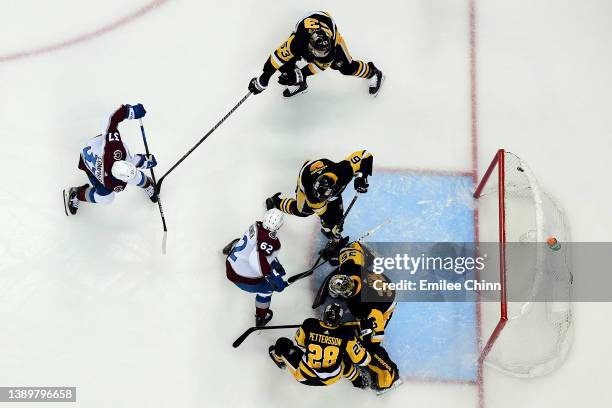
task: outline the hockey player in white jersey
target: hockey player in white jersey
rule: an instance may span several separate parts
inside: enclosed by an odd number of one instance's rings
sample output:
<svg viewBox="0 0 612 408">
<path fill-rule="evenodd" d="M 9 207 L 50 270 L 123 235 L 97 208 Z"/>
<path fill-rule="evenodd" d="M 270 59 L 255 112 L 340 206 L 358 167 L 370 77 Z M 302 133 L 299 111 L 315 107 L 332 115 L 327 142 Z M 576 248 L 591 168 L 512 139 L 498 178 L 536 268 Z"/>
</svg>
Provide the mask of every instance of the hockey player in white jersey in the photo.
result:
<svg viewBox="0 0 612 408">
<path fill-rule="evenodd" d="M 140 170 L 154 167 L 157 163 L 153 155 L 138 154 L 132 155 L 122 140 L 118 128 L 119 123 L 126 119 L 141 119 L 146 113 L 142 104 L 130 105 L 125 104 L 118 108 L 115 112 L 111 114 L 104 129 L 103 133 L 89 140 L 80 153 L 78 168 L 85 172 L 90 182 L 79 187 L 72 187 L 68 191 L 64 190 L 64 203 L 66 215 L 76 215 L 80 202 L 107 204 L 112 202 L 116 193 L 123 191 L 127 184 L 134 184 L 144 189 L 151 201 L 158 202 L 153 181 Z"/>
<path fill-rule="evenodd" d="M 227 255 L 226 264 L 226 277 L 242 290 L 252 293 L 256 293 L 255 302 L 255 322 L 257 327 L 265 326 L 273 317 L 273 313 L 270 307 L 271 299 L 273 292 L 282 292 L 287 285 L 283 278 L 285 272 L 276 255 L 282 246 L 277 236 L 277 232 L 283 224 L 283 213 L 277 209 L 271 209 L 265 213 L 262 222 L 258 221 L 251 225 L 242 238 L 233 240 L 223 248 L 223 254 Z"/>
</svg>

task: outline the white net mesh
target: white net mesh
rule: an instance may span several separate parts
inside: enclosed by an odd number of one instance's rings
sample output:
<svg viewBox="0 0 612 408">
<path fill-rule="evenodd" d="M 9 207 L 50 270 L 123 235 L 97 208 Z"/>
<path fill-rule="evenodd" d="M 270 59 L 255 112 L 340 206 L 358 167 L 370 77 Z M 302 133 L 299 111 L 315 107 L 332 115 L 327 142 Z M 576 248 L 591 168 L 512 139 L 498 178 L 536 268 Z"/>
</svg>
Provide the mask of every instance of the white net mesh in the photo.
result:
<svg viewBox="0 0 612 408">
<path fill-rule="evenodd" d="M 562 245 L 570 241 L 569 230 L 563 211 L 551 197 L 542 191 L 528 166 L 516 155 L 505 151 L 505 219 L 507 250 L 506 263 L 506 275 L 508 299 L 508 321 L 485 360 L 486 364 L 513 375 L 521 377 L 534 377 L 549 373 L 562 364 L 571 346 L 573 327 L 570 294 L 572 280 L 568 250 Z M 499 208 L 497 171 L 491 175 L 477 203 L 479 211 L 480 242 L 498 242 L 498 218 Z M 500 318 L 499 303 L 483 302 L 481 306 L 484 343 L 488 339 L 495 323 Z M 561 243 L 562 249 L 554 252 L 545 244 L 548 237 L 554 237 Z M 521 256 L 511 256 L 512 248 L 520 247 Z M 521 301 L 517 301 L 516 293 L 520 293 Z"/>
</svg>

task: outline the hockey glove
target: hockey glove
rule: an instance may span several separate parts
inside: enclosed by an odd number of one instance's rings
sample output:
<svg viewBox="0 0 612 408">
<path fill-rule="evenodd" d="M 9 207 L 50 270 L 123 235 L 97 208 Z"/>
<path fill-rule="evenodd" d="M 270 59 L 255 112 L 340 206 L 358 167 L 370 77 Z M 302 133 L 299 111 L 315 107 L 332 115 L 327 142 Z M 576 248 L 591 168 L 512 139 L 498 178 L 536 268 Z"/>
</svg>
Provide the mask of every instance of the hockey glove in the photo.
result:
<svg viewBox="0 0 612 408">
<path fill-rule="evenodd" d="M 141 168 L 148 169 L 156 166 L 157 162 L 155 156 L 151 154 L 147 155 L 143 154 L 139 154 L 139 159 L 137 163 L 136 162 L 136 167 Z"/>
<path fill-rule="evenodd" d="M 370 340 L 373 334 L 375 327 L 375 320 L 372 318 L 367 318 L 359 321 L 360 332 L 360 336 L 363 340 L 368 341 Z"/>
<path fill-rule="evenodd" d="M 251 79 L 248 86 L 248 90 L 255 95 L 256 95 L 262 92 L 266 89 L 268 85 L 268 81 L 262 80 L 262 77 L 257 78 L 257 77 Z"/>
<path fill-rule="evenodd" d="M 322 222 L 321 231 L 329 240 L 338 241 L 342 238 L 343 226 L 342 224 L 338 224 L 330 228 L 325 222 Z"/>
<path fill-rule="evenodd" d="M 281 194 L 282 193 L 278 192 L 271 197 L 267 198 L 265 203 L 266 205 L 266 209 L 269 210 L 273 208 L 275 208 L 279 209 L 281 204 L 282 200 L 280 197 Z"/>
<path fill-rule="evenodd" d="M 367 176 L 362 176 L 364 175 L 360 173 L 356 173 L 357 177 L 354 180 L 354 186 L 355 190 L 359 193 L 367 193 L 369 185 L 367 180 Z"/>
<path fill-rule="evenodd" d="M 276 259 L 274 259 L 270 264 L 271 269 L 276 273 L 281 276 L 285 276 L 286 274 L 286 272 L 280 262 Z"/>
<path fill-rule="evenodd" d="M 128 109 L 128 114 L 127 119 L 139 119 L 145 116 L 146 112 L 146 111 L 141 103 L 134 105 L 126 105 Z"/>
<path fill-rule="evenodd" d="M 295 68 L 289 72 L 285 72 L 281 74 L 278 81 L 280 85 L 291 86 L 296 86 L 300 84 L 304 81 L 304 78 L 301 69 Z"/>
<path fill-rule="evenodd" d="M 283 280 L 281 275 L 279 274 L 274 270 L 273 269 L 269 275 L 265 275 L 264 278 L 270 285 L 275 292 L 282 292 L 284 289 L 289 284 Z"/>
<path fill-rule="evenodd" d="M 331 266 L 338 266 L 339 262 L 338 259 L 339 255 L 339 251 L 349 242 L 349 236 L 336 240 L 330 240 L 326 245 L 319 253 L 323 259 L 329 262 Z"/>
</svg>

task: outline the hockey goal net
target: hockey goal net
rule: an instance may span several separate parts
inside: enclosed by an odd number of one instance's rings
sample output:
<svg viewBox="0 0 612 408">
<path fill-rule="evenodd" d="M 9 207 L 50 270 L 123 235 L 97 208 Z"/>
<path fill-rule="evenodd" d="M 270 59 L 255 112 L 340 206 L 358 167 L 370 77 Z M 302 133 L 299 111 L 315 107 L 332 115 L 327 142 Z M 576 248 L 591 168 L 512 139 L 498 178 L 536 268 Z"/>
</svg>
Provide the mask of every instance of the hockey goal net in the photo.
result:
<svg viewBox="0 0 612 408">
<path fill-rule="evenodd" d="M 499 275 L 501 289 L 494 301 L 481 294 L 481 311 L 483 346 L 479 359 L 480 367 L 483 363 L 509 374 L 521 377 L 533 377 L 546 374 L 554 370 L 562 364 L 572 344 L 573 319 L 570 299 L 572 280 L 568 251 L 564 244 L 570 241 L 569 230 L 563 212 L 555 200 L 541 189 L 530 168 L 515 154 L 500 149 L 496 154 L 474 193 L 478 210 L 479 243 L 498 242 L 493 269 L 489 264 L 487 269 Z M 564 250 L 553 249 L 547 240 L 551 237 L 556 238 Z"/>
</svg>

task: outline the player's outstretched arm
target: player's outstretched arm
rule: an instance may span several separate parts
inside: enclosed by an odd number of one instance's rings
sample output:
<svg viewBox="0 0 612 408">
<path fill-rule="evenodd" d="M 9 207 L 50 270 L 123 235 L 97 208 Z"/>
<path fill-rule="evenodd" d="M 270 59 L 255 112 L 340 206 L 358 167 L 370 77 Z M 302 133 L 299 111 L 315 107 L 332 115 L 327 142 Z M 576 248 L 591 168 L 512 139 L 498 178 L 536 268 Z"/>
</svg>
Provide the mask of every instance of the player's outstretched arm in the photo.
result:
<svg viewBox="0 0 612 408">
<path fill-rule="evenodd" d="M 249 83 L 249 91 L 256 95 L 262 92 L 267 88 L 270 79 L 277 70 L 281 69 L 284 65 L 293 61 L 297 58 L 296 53 L 297 52 L 295 40 L 295 34 L 291 34 L 288 39 L 284 42 L 275 50 L 271 54 L 264 64 L 263 71 L 259 77 L 252 78 Z"/>
<path fill-rule="evenodd" d="M 350 163 L 353 172 L 354 180 L 354 188 L 359 193 L 367 193 L 369 186 L 368 180 L 367 178 L 372 175 L 373 163 L 373 157 L 371 153 L 366 150 L 362 150 L 354 152 L 345 159 Z"/>
</svg>

